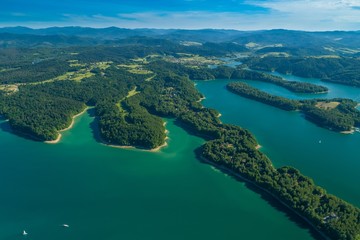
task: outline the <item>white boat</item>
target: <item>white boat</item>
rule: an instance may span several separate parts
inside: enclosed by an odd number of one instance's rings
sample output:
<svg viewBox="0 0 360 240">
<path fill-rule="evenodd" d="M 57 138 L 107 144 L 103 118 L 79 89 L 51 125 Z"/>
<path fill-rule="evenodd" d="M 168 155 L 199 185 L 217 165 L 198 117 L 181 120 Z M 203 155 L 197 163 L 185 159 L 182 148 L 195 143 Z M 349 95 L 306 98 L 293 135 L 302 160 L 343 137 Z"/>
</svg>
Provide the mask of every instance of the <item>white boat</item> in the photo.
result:
<svg viewBox="0 0 360 240">
<path fill-rule="evenodd" d="M 62 227 L 68 228 L 70 226 L 67 224 L 63 224 Z"/>
<path fill-rule="evenodd" d="M 22 235 L 24 235 L 24 236 L 28 235 L 28 234 L 24 229 Z"/>
<path fill-rule="evenodd" d="M 319 143 L 322 143 L 321 139 L 320 141 L 319 139 Z"/>
</svg>

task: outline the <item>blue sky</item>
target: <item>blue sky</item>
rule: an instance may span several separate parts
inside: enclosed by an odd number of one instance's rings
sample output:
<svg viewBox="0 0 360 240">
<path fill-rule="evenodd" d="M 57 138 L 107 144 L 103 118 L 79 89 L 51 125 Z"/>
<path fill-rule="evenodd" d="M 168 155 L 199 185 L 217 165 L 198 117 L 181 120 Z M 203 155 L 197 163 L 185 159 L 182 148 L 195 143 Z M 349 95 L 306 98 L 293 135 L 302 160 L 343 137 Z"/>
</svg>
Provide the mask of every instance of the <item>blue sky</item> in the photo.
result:
<svg viewBox="0 0 360 240">
<path fill-rule="evenodd" d="M 174 28 L 195 29 L 210 28 L 227 29 L 250 30 L 281 28 L 303 30 L 360 30 L 360 0 L 217 0 L 102 0 L 0 0 L 0 27 L 9 26 L 25 26 L 39 28 L 53 26 L 72 26 L 105 27 L 114 26 L 128 28 Z"/>
</svg>

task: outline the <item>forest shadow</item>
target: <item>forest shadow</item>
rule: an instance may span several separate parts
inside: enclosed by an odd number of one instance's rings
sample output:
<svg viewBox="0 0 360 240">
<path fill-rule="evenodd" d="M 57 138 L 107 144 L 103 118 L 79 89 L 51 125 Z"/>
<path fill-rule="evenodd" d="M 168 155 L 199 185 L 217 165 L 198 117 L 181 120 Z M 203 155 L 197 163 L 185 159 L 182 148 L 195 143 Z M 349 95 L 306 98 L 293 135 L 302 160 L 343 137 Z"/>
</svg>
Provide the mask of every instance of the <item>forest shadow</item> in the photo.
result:
<svg viewBox="0 0 360 240">
<path fill-rule="evenodd" d="M 325 239 L 320 233 L 315 230 L 313 226 L 308 223 L 291 209 L 280 202 L 274 197 L 268 193 L 262 190 L 254 184 L 243 179 L 239 177 L 224 169 L 217 168 L 209 162 L 205 161 L 201 158 L 201 147 L 194 150 L 197 159 L 203 164 L 209 165 L 214 167 L 223 173 L 227 175 L 233 179 L 244 184 L 248 189 L 256 193 L 272 207 L 278 211 L 284 213 L 287 218 L 301 228 L 301 229 L 308 230 L 310 234 L 314 239 L 321 240 Z"/>
<path fill-rule="evenodd" d="M 94 119 L 90 124 L 91 134 L 92 132 L 93 137 L 97 143 L 103 144 L 104 142 L 101 137 L 100 134 L 99 123 L 98 125 L 99 120 L 97 116 L 96 115 L 96 109 L 94 108 L 92 108 L 88 110 L 88 113 L 90 117 L 94 118 Z"/>
<path fill-rule="evenodd" d="M 13 133 L 13 132 L 10 125 L 8 121 L 4 121 L 0 123 L 0 129 L 5 132 Z M 1 120 L 6 120 L 4 119 L 0 119 Z"/>
<path fill-rule="evenodd" d="M 5 132 L 10 133 L 22 138 L 29 140 L 40 142 L 42 142 L 42 141 L 36 138 L 21 132 L 17 131 L 14 130 L 9 123 L 9 121 L 4 121 L 0 123 L 0 130 L 4 131 Z M 4 119 L 0 119 L 1 120 L 6 120 Z"/>
<path fill-rule="evenodd" d="M 192 129 L 187 125 L 185 124 L 181 121 L 176 118 L 174 122 L 174 125 L 181 128 L 187 133 L 190 135 L 191 135 L 202 138 L 203 139 L 206 141 L 210 141 L 215 139 L 215 138 L 202 134 L 198 134 L 198 132 Z"/>
</svg>

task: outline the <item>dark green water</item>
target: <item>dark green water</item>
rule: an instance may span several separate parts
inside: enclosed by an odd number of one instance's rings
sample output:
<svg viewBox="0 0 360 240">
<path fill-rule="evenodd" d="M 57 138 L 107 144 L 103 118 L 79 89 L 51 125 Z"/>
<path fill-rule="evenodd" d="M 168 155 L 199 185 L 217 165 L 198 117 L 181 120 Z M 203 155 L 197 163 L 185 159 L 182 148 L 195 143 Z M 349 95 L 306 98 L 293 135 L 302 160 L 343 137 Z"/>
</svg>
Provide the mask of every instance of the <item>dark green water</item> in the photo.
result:
<svg viewBox="0 0 360 240">
<path fill-rule="evenodd" d="M 6 131 L 0 131 L 0 240 L 20 239 L 55 240 L 61 239 L 76 240 L 163 239 L 312 239 L 309 231 L 290 220 L 286 213 L 279 211 L 256 193 L 248 189 L 245 185 L 199 161 L 195 158 L 194 149 L 203 143 L 202 139 L 189 135 L 170 121 L 167 127 L 170 132 L 169 146 L 158 153 L 151 153 L 142 151 L 118 149 L 104 146 L 95 141 L 90 126 L 94 118 L 86 114 L 77 119 L 74 127 L 63 134 L 63 139 L 59 144 L 53 145 L 30 141 L 16 136 Z M 29 233 L 26 237 L 20 235 L 24 229 Z M 70 224 L 69 228 L 59 227 L 63 223 Z M 1 122 L 2 129 L 7 128 L 7 123 Z"/>
</svg>

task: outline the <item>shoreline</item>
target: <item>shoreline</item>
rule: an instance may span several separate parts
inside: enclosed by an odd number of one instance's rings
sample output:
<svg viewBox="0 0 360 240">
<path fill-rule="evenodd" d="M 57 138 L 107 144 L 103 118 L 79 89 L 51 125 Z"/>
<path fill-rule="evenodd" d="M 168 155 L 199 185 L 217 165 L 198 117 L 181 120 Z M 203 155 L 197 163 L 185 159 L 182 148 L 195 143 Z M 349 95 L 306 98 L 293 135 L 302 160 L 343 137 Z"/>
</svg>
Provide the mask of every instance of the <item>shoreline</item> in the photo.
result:
<svg viewBox="0 0 360 240">
<path fill-rule="evenodd" d="M 58 137 L 54 140 L 44 141 L 45 143 L 50 144 L 55 144 L 59 142 L 61 140 L 62 136 L 61 132 L 62 132 L 66 131 L 70 129 L 74 126 L 75 120 L 78 117 L 85 113 L 90 107 L 87 106 L 84 110 L 77 114 L 73 116 L 72 115 L 72 120 L 69 126 L 63 129 L 59 130 L 58 131 Z"/>
<path fill-rule="evenodd" d="M 158 152 L 163 148 L 167 146 L 168 146 L 167 140 L 170 138 L 166 137 L 165 136 L 164 142 L 165 140 L 164 144 L 161 145 L 155 148 L 151 149 L 147 149 L 141 148 L 134 146 L 117 145 L 111 144 L 106 143 L 102 138 L 100 143 L 108 147 L 123 149 L 134 150 L 149 152 Z"/>
<path fill-rule="evenodd" d="M 316 92 L 312 93 L 308 93 L 309 94 L 323 94 L 331 92 L 328 90 L 329 91 Z M 303 94 L 307 94 L 307 93 L 303 93 Z"/>
<path fill-rule="evenodd" d="M 217 116 L 218 119 L 220 124 L 222 124 L 222 120 L 221 122 L 220 118 L 222 115 L 220 112 Z"/>
<path fill-rule="evenodd" d="M 354 127 L 353 129 L 346 131 L 340 131 L 341 134 L 353 134 L 355 131 Z"/>
<path fill-rule="evenodd" d="M 205 95 L 204 97 L 202 97 L 198 100 L 195 102 L 199 102 L 199 103 L 204 100 L 206 99 Z"/>
<path fill-rule="evenodd" d="M 114 148 L 127 149 L 143 151 L 148 152 L 158 152 L 163 148 L 167 147 L 168 146 L 168 142 L 167 141 L 169 140 L 168 133 L 169 135 L 169 130 L 165 129 L 164 133 L 165 131 L 166 136 L 164 139 L 164 143 L 161 145 L 155 148 L 151 149 L 146 149 L 135 146 L 131 146 L 119 145 L 109 144 L 100 137 L 100 140 L 103 145 Z M 163 125 L 165 127 L 167 123 L 168 122 L 164 122 Z"/>
<path fill-rule="evenodd" d="M 322 236 L 322 237 L 327 240 L 331 240 L 330 239 L 327 235 L 317 228 L 316 227 L 310 220 L 302 215 L 283 201 L 277 196 L 268 190 L 259 185 L 255 182 L 244 177 L 239 173 L 237 173 L 232 170 L 218 164 L 214 163 L 207 159 L 201 156 L 197 156 L 199 157 L 201 162 L 205 163 L 217 168 L 218 169 L 224 174 L 228 174 L 233 177 L 240 179 L 245 182 L 250 184 L 269 195 L 279 202 L 284 206 L 303 220 L 310 225 L 313 229 L 315 231 Z"/>
</svg>

